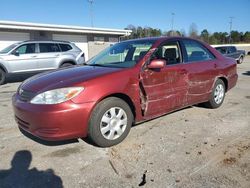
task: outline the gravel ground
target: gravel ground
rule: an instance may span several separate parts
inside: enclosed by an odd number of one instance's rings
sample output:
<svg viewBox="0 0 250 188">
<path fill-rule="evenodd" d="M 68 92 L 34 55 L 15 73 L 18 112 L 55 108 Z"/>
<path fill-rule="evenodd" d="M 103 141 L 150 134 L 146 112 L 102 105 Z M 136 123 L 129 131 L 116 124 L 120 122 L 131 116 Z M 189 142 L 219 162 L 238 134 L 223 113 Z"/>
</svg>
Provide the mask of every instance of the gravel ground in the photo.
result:
<svg viewBox="0 0 250 188">
<path fill-rule="evenodd" d="M 92 146 L 80 139 L 78 141 L 52 146 L 48 146 L 34 141 L 21 134 L 14 120 L 11 104 L 11 97 L 20 83 L 12 83 L 0 86 L 0 187 L 117 187 L 136 187 L 140 186 L 147 187 L 228 187 L 250 187 L 250 83 L 250 57 L 247 57 L 242 65 L 238 66 L 239 79 L 236 87 L 227 94 L 223 105 L 218 109 L 212 110 L 196 106 L 190 107 L 133 127 L 127 139 L 117 146 L 104 149 Z"/>
</svg>

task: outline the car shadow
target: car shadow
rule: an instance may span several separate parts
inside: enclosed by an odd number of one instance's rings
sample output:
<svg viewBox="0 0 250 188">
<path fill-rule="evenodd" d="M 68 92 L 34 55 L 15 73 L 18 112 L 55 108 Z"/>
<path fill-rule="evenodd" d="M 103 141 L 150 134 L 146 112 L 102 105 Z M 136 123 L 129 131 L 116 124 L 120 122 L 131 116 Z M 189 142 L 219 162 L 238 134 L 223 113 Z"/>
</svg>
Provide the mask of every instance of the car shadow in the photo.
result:
<svg viewBox="0 0 250 188">
<path fill-rule="evenodd" d="M 26 74 L 21 74 L 10 76 L 9 75 L 6 79 L 6 82 L 4 83 L 9 83 L 22 82 L 27 79 L 39 73 L 24 73 Z"/>
<path fill-rule="evenodd" d="M 40 144 L 47 146 L 57 146 L 70 144 L 75 143 L 79 143 L 78 139 L 74 139 L 59 141 L 47 141 L 34 136 L 31 134 L 19 128 L 19 129 L 23 135 L 32 140 Z"/>
<path fill-rule="evenodd" d="M 250 76 L 250 71 L 246 71 L 245 73 L 241 73 L 243 74 L 241 75 Z"/>
<path fill-rule="evenodd" d="M 4 170 L 0 169 L 0 182 L 1 188 L 7 188 L 11 187 L 26 188 L 34 187 L 38 188 L 47 187 L 59 188 L 63 188 L 63 183 L 61 178 L 55 174 L 53 169 L 48 169 L 44 171 L 40 171 L 36 168 L 30 168 L 30 166 L 32 159 L 32 155 L 30 151 L 26 150 L 20 150 L 15 153 L 11 162 L 11 168 L 7 170 Z"/>
</svg>

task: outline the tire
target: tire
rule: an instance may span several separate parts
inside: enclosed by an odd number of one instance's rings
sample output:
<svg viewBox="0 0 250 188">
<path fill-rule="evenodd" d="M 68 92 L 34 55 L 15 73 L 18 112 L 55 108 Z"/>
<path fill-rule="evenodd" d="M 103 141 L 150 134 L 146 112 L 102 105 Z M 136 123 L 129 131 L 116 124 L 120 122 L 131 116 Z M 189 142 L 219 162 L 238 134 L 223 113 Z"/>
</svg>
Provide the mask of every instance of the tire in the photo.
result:
<svg viewBox="0 0 250 188">
<path fill-rule="evenodd" d="M 74 65 L 71 63 L 64 63 L 59 67 L 61 68 L 70 67 Z"/>
<path fill-rule="evenodd" d="M 5 83 L 6 79 L 6 75 L 5 71 L 3 71 L 0 67 L 0 85 L 3 85 Z"/>
<path fill-rule="evenodd" d="M 243 62 L 243 56 L 241 56 L 237 62 L 238 64 L 242 64 Z"/>
<path fill-rule="evenodd" d="M 131 110 L 128 104 L 124 101 L 118 98 L 114 97 L 110 97 L 105 99 L 98 104 L 94 109 L 92 113 L 89 121 L 88 134 L 88 138 L 96 145 L 100 147 L 109 147 L 117 144 L 123 141 L 127 136 L 131 128 L 133 121 L 133 115 Z"/>
<path fill-rule="evenodd" d="M 217 108 L 221 106 L 224 100 L 225 96 L 225 86 L 224 82 L 220 79 L 218 79 L 215 83 L 212 93 L 211 93 L 209 101 L 206 104 L 205 102 L 205 106 L 206 106 L 213 109 Z"/>
</svg>

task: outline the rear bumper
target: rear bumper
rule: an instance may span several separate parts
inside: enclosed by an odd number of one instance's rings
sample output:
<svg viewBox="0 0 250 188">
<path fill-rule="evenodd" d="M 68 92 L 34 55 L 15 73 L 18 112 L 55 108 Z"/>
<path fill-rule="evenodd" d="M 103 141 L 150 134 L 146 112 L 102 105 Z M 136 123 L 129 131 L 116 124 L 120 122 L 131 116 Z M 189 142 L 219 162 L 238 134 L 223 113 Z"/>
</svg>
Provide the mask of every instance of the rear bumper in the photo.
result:
<svg viewBox="0 0 250 188">
<path fill-rule="evenodd" d="M 12 99 L 13 106 L 15 115 L 15 119 L 19 127 L 20 128 L 36 137 L 49 141 L 58 141 L 70 139 L 86 137 L 88 128 L 88 120 L 94 103 L 76 104 L 70 101 L 63 103 L 55 105 L 36 105 L 21 101 L 14 95 Z"/>
</svg>

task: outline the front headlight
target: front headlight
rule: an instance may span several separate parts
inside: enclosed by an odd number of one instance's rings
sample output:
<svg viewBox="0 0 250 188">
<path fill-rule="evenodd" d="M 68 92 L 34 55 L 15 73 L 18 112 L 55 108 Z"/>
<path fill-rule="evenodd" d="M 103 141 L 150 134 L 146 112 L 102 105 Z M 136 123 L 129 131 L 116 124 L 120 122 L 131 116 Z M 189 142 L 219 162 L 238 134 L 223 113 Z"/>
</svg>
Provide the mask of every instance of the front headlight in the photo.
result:
<svg viewBox="0 0 250 188">
<path fill-rule="evenodd" d="M 41 93 L 35 96 L 31 101 L 32 104 L 58 104 L 69 100 L 77 96 L 80 92 L 84 90 L 84 88 L 82 87 L 70 87 L 66 88 L 63 88 L 51 90 L 47 91 L 43 93 Z"/>
</svg>

